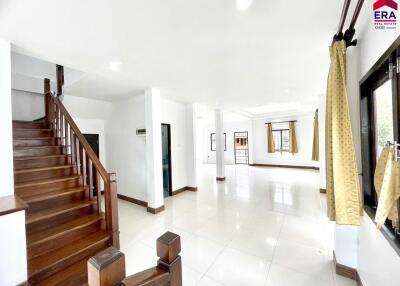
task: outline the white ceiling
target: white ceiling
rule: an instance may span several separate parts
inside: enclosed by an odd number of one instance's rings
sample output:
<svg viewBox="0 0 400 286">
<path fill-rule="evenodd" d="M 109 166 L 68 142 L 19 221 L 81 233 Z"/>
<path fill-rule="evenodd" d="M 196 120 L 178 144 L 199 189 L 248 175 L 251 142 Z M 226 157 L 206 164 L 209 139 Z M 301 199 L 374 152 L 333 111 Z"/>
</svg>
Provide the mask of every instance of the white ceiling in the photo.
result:
<svg viewBox="0 0 400 286">
<path fill-rule="evenodd" d="M 333 0 L 312 0 L 304 1 L 282 0 L 254 0 L 247 11 L 237 11 L 235 0 L 121 0 L 117 1 L 81 0 L 58 1 L 54 0 L 0 0 L 0 36 L 10 40 L 18 51 L 84 72 L 85 76 L 78 82 L 70 86 L 68 92 L 75 95 L 99 98 L 112 101 L 135 94 L 147 87 L 158 87 L 171 98 L 185 102 L 196 102 L 233 110 L 262 106 L 292 104 L 301 102 L 302 106 L 316 107 L 318 95 L 325 92 L 329 59 L 328 46 L 338 23 L 343 1 Z M 112 61 L 121 62 L 119 71 L 111 71 L 108 64 Z"/>
</svg>

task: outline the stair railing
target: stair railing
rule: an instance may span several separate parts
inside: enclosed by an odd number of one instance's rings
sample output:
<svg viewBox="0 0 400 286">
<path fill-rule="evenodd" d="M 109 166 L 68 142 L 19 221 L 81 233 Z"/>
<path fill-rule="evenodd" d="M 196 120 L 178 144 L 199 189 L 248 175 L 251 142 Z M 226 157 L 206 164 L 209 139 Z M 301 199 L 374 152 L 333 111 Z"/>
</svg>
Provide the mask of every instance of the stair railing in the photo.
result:
<svg viewBox="0 0 400 286">
<path fill-rule="evenodd" d="M 45 109 L 47 121 L 55 136 L 63 147 L 64 154 L 69 155 L 70 164 L 74 165 L 79 176 L 81 176 L 83 185 L 89 189 L 87 195 L 92 201 L 94 189 L 96 191 L 98 215 L 102 214 L 102 193 L 101 189 L 104 188 L 105 212 L 106 228 L 111 240 L 111 245 L 119 249 L 119 228 L 118 215 L 116 173 L 108 173 L 93 150 L 60 100 L 50 89 L 50 79 L 44 79 L 45 105 Z M 93 169 L 96 171 L 93 177 Z"/>
<path fill-rule="evenodd" d="M 156 266 L 130 276 L 126 277 L 125 266 L 125 257 L 123 253 L 112 247 L 109 248 L 97 254 L 88 260 L 88 286 L 95 286 L 101 285 L 108 286 L 182 286 L 182 262 L 180 254 L 181 250 L 181 244 L 180 235 L 168 232 L 157 239 L 157 255 L 159 259 Z"/>
</svg>

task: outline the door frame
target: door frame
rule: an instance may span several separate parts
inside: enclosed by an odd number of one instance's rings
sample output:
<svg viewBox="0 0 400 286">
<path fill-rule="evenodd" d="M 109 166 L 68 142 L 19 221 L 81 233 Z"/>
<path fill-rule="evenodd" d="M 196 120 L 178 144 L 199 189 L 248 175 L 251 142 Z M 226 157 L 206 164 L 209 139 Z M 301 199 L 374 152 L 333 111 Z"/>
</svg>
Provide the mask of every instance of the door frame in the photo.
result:
<svg viewBox="0 0 400 286">
<path fill-rule="evenodd" d="M 235 165 L 249 165 L 249 138 L 248 131 L 236 131 L 238 132 L 234 132 L 234 138 L 233 136 L 234 146 L 234 157 Z M 237 163 L 236 156 L 236 133 L 245 133 L 247 134 L 246 139 L 247 137 L 247 164 L 239 163 Z"/>
<path fill-rule="evenodd" d="M 173 195 L 172 184 L 172 165 L 171 146 L 171 124 L 163 123 L 161 123 L 161 126 L 166 126 L 168 131 L 168 139 L 167 137 L 168 145 L 168 158 L 169 176 L 169 180 L 170 184 L 169 185 L 169 196 L 171 196 Z"/>
<path fill-rule="evenodd" d="M 97 150 L 96 150 L 90 145 L 89 140 L 88 142 L 90 146 L 93 150 L 94 152 L 97 156 L 100 161 L 100 133 L 83 133 L 82 135 L 84 136 L 86 140 L 88 140 L 87 137 L 85 136 L 96 136 L 97 142 Z M 96 174 L 96 169 L 94 165 L 93 166 L 92 172 L 93 178 L 93 182 L 95 182 Z M 95 184 L 93 185 L 93 189 L 92 191 L 93 195 L 97 195 L 97 192 Z"/>
</svg>

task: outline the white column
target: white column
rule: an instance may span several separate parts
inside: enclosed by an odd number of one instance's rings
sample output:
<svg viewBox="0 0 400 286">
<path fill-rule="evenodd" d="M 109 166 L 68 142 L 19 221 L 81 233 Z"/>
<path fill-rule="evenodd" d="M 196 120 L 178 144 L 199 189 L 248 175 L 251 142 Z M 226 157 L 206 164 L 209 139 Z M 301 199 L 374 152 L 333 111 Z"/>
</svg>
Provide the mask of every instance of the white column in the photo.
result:
<svg viewBox="0 0 400 286">
<path fill-rule="evenodd" d="M 12 135 L 12 117 L 11 94 L 11 74 L 10 43 L 0 38 L 0 132 L 1 136 L 0 143 L 0 161 L 2 165 L 0 176 L 0 198 L 14 194 L 14 187 Z M 25 223 L 25 211 L 20 211 L 11 214 L 0 216 L 0 229 L 5 230 L 0 236 L 0 252 L 4 259 L 0 259 L 0 285 L 17 285 L 27 280 L 27 265 L 26 246 Z"/>
<path fill-rule="evenodd" d="M 224 134 L 223 117 L 223 113 L 220 109 L 216 109 L 215 112 L 215 122 L 216 144 L 216 176 L 218 181 L 224 181 L 225 179 L 225 168 L 224 155 L 225 141 Z"/>
<path fill-rule="evenodd" d="M 326 172 L 325 151 L 325 125 L 326 103 L 326 95 L 322 93 L 319 97 L 318 109 L 319 131 L 319 163 L 320 185 L 320 189 L 326 189 Z"/>
<path fill-rule="evenodd" d="M 196 103 L 191 103 L 187 105 L 186 112 L 187 144 L 187 151 L 186 149 L 187 157 L 187 186 L 197 188 L 197 167 L 196 144 L 196 135 L 197 131 L 196 116 Z"/>
<path fill-rule="evenodd" d="M 254 138 L 253 134 L 253 130 L 254 120 L 251 120 L 249 126 L 250 124 L 250 128 L 248 134 L 248 143 L 249 161 L 249 165 L 255 164 L 254 163 L 254 158 L 253 153 L 254 155 L 254 150 L 256 147 L 253 138 Z"/>
<path fill-rule="evenodd" d="M 153 212 L 157 212 L 163 210 L 164 204 L 163 190 L 162 159 L 161 127 L 160 112 L 161 114 L 161 105 L 160 90 L 153 88 L 146 91 L 145 96 L 145 114 L 146 136 L 146 159 L 147 191 L 148 211 Z"/>
</svg>

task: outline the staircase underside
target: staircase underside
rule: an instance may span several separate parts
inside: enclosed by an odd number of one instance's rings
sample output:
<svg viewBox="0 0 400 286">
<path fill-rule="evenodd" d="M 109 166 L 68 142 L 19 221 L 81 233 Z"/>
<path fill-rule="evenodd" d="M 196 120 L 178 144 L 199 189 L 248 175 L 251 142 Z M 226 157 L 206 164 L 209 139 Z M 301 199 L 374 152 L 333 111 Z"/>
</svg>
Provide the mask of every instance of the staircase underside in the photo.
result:
<svg viewBox="0 0 400 286">
<path fill-rule="evenodd" d="M 77 173 L 77 166 L 72 164 L 70 156 L 64 154 L 63 148 L 46 122 L 13 121 L 14 169 L 15 193 L 29 205 L 26 214 L 27 250 L 28 254 L 28 278 L 30 285 L 87 285 L 87 269 L 86 262 L 93 255 L 109 246 L 110 238 L 105 230 L 105 220 L 103 214 L 99 214 L 95 198 L 91 200 L 89 196 L 89 188 L 83 185 L 83 178 Z"/>
</svg>

